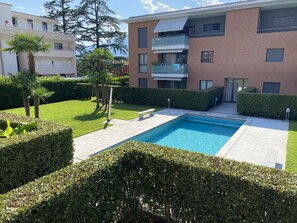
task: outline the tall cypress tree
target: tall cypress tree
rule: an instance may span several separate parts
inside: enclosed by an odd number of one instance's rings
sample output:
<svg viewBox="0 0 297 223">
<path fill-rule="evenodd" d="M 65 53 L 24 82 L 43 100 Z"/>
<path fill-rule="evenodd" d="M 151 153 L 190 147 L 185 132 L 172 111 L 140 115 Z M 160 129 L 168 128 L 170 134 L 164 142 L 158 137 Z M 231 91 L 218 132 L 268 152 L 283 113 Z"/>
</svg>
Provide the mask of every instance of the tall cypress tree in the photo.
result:
<svg viewBox="0 0 297 223">
<path fill-rule="evenodd" d="M 49 1 L 43 4 L 46 11 L 47 17 L 57 20 L 58 22 L 54 29 L 59 32 L 66 33 L 73 33 L 75 30 L 76 26 L 77 14 L 77 10 L 73 9 L 70 5 L 75 1 L 73 0 L 52 0 L 54 1 Z"/>
<path fill-rule="evenodd" d="M 124 44 L 124 40 L 126 36 L 126 32 L 121 32 L 120 27 L 120 22 L 115 16 L 115 12 L 110 9 L 107 5 L 107 0 L 81 0 L 79 9 L 78 10 L 80 15 L 80 20 L 78 23 L 80 39 L 82 41 L 88 42 L 92 42 L 95 48 L 111 48 L 114 52 L 118 51 L 122 53 L 126 53 L 128 47 Z"/>
</svg>

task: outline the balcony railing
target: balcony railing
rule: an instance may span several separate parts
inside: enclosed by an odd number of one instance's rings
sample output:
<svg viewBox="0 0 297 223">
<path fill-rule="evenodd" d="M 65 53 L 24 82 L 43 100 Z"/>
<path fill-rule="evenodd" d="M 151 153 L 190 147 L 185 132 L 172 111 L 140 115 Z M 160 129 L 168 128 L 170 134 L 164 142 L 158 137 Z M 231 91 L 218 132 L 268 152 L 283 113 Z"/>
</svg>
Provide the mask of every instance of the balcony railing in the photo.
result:
<svg viewBox="0 0 297 223">
<path fill-rule="evenodd" d="M 172 79 L 180 80 L 183 78 L 189 77 L 188 76 L 188 65 L 184 64 L 161 64 L 159 65 L 153 65 L 152 68 L 152 77 L 156 80 L 161 80 Z"/>
<path fill-rule="evenodd" d="M 157 51 L 168 52 L 166 51 L 173 52 L 181 52 L 186 49 L 189 49 L 189 37 L 184 35 L 179 35 L 181 36 L 172 36 L 158 37 L 154 37 L 152 40 L 152 49 L 153 51 Z"/>
</svg>

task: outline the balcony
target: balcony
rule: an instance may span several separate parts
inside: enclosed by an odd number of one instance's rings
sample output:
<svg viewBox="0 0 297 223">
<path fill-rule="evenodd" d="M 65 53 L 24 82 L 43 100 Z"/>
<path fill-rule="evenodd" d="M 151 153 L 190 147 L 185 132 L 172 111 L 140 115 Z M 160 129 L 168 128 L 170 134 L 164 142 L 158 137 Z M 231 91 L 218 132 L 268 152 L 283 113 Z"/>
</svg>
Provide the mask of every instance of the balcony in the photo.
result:
<svg viewBox="0 0 297 223">
<path fill-rule="evenodd" d="M 187 36 L 182 35 L 180 36 L 174 36 L 158 37 L 154 37 L 152 40 L 152 49 L 154 52 L 155 53 L 168 53 L 181 52 L 184 50 L 189 49 L 189 37 Z"/>
<path fill-rule="evenodd" d="M 159 64 L 161 65 L 153 65 L 152 68 L 152 76 L 154 80 L 167 80 L 180 81 L 184 78 L 187 78 L 188 76 L 188 65 L 184 64 L 163 64 L 165 65 Z"/>
<path fill-rule="evenodd" d="M 42 75 L 46 75 L 63 74 L 76 74 L 76 67 L 74 66 L 57 66 L 59 67 L 51 66 L 37 66 L 36 69 L 37 72 Z"/>
</svg>

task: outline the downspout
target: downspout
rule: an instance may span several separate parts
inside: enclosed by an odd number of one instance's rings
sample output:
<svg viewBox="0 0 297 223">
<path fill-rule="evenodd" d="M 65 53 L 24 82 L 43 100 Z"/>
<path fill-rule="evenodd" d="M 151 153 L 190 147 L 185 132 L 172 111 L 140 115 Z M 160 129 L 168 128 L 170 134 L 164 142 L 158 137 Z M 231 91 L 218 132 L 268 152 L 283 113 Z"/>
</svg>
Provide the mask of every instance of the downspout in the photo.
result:
<svg viewBox="0 0 297 223">
<path fill-rule="evenodd" d="M 3 53 L 4 52 L 0 51 L 0 62 L 1 66 L 2 76 L 5 76 L 4 71 L 4 67 L 3 64 L 4 66 L 3 59 Z M 2 48 L 1 39 L 0 40 L 0 50 Z"/>
</svg>

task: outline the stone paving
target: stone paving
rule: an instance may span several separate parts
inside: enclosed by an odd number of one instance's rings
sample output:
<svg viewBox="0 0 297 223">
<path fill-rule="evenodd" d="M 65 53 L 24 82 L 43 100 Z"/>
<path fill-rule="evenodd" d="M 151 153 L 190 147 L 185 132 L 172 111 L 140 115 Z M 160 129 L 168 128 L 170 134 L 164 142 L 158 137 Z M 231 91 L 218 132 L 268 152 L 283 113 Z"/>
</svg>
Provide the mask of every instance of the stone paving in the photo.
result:
<svg viewBox="0 0 297 223">
<path fill-rule="evenodd" d="M 234 135 L 216 155 L 217 156 L 274 168 L 284 169 L 286 157 L 286 150 L 288 134 L 288 122 L 285 121 L 241 116 L 237 115 L 235 104 L 225 103 L 207 112 L 202 112 L 178 109 L 167 108 L 157 112 L 154 117 L 146 118 L 142 120 L 134 119 L 128 121 L 112 119 L 110 123 L 113 125 L 105 129 L 81 136 L 74 139 L 75 148 L 74 159 L 75 163 L 93 156 L 104 150 L 132 137 L 187 113 L 202 115 L 222 117 L 228 118 L 243 119 L 247 121 Z"/>
</svg>

